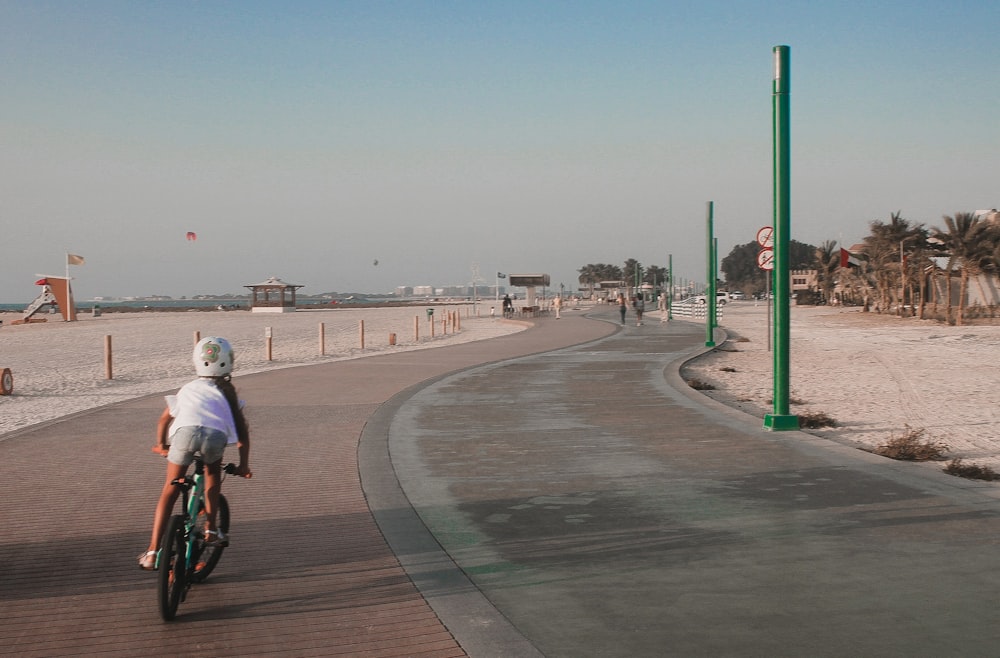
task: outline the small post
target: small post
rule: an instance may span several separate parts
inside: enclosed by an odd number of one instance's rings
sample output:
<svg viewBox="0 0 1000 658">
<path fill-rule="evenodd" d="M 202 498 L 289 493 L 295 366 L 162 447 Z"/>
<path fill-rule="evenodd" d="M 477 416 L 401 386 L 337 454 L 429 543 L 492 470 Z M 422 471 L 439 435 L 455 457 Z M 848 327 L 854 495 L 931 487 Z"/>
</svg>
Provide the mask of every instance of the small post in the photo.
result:
<svg viewBox="0 0 1000 658">
<path fill-rule="evenodd" d="M 319 353 L 321 356 L 325 355 L 325 323 L 321 322 L 320 321 L 318 329 Z"/>
<path fill-rule="evenodd" d="M 265 357 L 267 361 L 272 361 L 272 327 L 265 327 Z"/>
<path fill-rule="evenodd" d="M 360 349 L 365 349 L 365 339 L 364 320 L 359 320 L 359 329 Z"/>
<path fill-rule="evenodd" d="M 112 364 L 112 335 L 105 335 L 104 340 L 104 355 L 105 377 L 108 381 L 113 379 Z"/>
<path fill-rule="evenodd" d="M 396 333 L 390 332 L 389 335 L 389 345 L 391 346 L 395 346 L 397 341 L 397 337 Z"/>
<path fill-rule="evenodd" d="M 193 341 L 194 345 L 198 345 L 196 344 L 201 340 L 201 336 L 200 331 L 196 330 L 193 333 Z"/>
<path fill-rule="evenodd" d="M 460 333 L 461 329 L 461 314 L 457 312 L 456 317 L 456 324 L 455 331 Z"/>
<path fill-rule="evenodd" d="M 419 342 L 419 316 L 414 316 L 413 328 L 414 338 L 414 342 Z"/>
</svg>

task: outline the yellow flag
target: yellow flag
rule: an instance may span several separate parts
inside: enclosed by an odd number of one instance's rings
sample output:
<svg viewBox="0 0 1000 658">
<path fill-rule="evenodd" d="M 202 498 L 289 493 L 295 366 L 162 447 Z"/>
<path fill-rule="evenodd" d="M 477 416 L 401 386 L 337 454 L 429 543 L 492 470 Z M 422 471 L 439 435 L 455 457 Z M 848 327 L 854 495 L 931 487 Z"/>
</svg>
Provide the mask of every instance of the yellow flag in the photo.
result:
<svg viewBox="0 0 1000 658">
<path fill-rule="evenodd" d="M 67 265 L 84 265 L 85 261 L 84 257 L 77 255 L 71 254 L 67 254 Z"/>
</svg>

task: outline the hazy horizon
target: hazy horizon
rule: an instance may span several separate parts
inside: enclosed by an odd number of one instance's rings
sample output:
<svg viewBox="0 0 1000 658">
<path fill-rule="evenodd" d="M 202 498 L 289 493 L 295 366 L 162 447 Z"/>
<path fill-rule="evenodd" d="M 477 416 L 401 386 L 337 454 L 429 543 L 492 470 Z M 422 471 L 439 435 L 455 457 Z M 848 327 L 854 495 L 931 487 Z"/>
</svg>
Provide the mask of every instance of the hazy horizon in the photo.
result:
<svg viewBox="0 0 1000 658">
<path fill-rule="evenodd" d="M 70 270 L 77 297 L 218 294 L 275 276 L 314 291 L 390 292 L 400 285 L 463 285 L 472 281 L 474 266 L 487 286 L 498 272 L 546 272 L 555 287 L 577 288 L 578 268 L 590 263 L 666 265 L 672 254 L 675 276 L 705 281 L 705 204 L 713 200 L 720 255 L 753 239 L 758 227 L 772 224 L 772 48 L 788 44 L 791 54 L 792 238 L 813 245 L 829 239 L 850 246 L 868 233 L 868 223 L 897 211 L 912 221 L 940 227 L 942 215 L 999 206 L 1000 141 L 997 28 L 1000 4 L 992 2 L 777 3 L 745 2 L 416 3 L 343 1 L 134 3 L 121 0 L 70 3 L 41 0 L 0 4 L 0 76 L 7 98 L 0 123 L 4 229 L 0 259 L 0 299 L 33 300 L 36 274 L 64 275 L 67 252 L 86 258 Z"/>
</svg>

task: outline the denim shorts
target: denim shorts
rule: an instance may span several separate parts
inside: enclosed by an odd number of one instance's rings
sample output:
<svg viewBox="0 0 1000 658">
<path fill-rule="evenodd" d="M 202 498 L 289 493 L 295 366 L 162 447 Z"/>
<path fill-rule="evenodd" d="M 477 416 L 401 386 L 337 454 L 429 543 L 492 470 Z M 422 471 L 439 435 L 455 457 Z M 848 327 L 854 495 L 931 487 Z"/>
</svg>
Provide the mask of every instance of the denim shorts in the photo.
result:
<svg viewBox="0 0 1000 658">
<path fill-rule="evenodd" d="M 204 464 L 213 464 L 221 459 L 228 441 L 227 436 L 224 432 L 209 428 L 198 426 L 185 426 L 177 429 L 171 437 L 169 452 L 167 457 L 170 462 L 178 465 L 187 466 L 192 462 L 196 453 L 201 453 Z"/>
</svg>

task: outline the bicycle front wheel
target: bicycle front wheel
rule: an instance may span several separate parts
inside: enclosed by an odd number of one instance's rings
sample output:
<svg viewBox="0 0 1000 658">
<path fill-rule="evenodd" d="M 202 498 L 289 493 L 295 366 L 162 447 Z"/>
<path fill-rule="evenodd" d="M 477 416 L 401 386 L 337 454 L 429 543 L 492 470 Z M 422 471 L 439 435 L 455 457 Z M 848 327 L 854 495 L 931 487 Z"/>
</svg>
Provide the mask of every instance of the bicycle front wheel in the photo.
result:
<svg viewBox="0 0 1000 658">
<path fill-rule="evenodd" d="M 204 581 L 214 569 L 221 558 L 225 547 L 204 543 L 205 522 L 204 513 L 199 513 L 197 528 L 197 536 L 194 540 L 200 548 L 192 574 L 192 582 L 197 583 Z M 230 514 L 227 499 L 220 493 L 219 498 L 219 507 L 217 515 L 217 525 L 224 533 L 228 534 L 230 525 Z"/>
<path fill-rule="evenodd" d="M 158 599 L 161 616 L 166 621 L 172 620 L 175 616 L 185 588 L 185 573 L 186 569 L 185 556 L 184 517 L 179 515 L 174 515 L 170 519 L 166 530 L 161 540 L 158 581 Z"/>
</svg>

